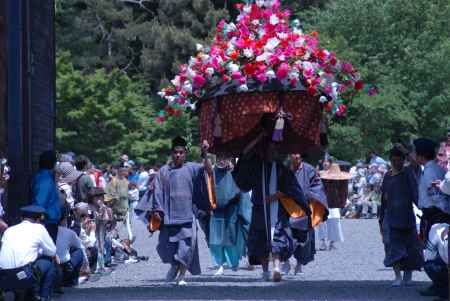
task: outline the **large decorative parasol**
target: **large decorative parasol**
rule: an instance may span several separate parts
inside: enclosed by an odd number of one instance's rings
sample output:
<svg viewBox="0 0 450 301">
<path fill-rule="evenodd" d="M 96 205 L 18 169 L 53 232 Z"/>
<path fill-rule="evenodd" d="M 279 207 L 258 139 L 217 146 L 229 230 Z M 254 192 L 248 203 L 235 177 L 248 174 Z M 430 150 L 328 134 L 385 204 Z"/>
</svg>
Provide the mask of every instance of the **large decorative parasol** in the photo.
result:
<svg viewBox="0 0 450 301">
<path fill-rule="evenodd" d="M 249 0 L 236 5 L 239 13 L 235 23 L 222 21 L 217 26 L 217 34 L 208 48 L 197 44 L 198 55 L 191 57 L 188 63 L 180 66 L 180 71 L 166 88 L 158 94 L 167 101 L 166 109 L 159 114 L 157 120 L 162 122 L 169 116 L 178 116 L 185 110 L 195 110 L 200 114 L 201 138 L 208 141 L 213 152 L 225 152 L 238 155 L 248 143 L 265 132 L 286 152 L 303 152 L 319 146 L 320 123 L 322 122 L 323 110 L 338 117 L 342 117 L 353 96 L 360 90 L 366 89 L 369 94 L 375 93 L 375 88 L 369 88 L 362 82 L 358 73 L 349 62 L 338 60 L 333 52 L 318 47 L 318 33 L 307 34 L 302 31 L 299 20 L 289 21 L 290 11 L 281 9 L 279 0 Z"/>
</svg>

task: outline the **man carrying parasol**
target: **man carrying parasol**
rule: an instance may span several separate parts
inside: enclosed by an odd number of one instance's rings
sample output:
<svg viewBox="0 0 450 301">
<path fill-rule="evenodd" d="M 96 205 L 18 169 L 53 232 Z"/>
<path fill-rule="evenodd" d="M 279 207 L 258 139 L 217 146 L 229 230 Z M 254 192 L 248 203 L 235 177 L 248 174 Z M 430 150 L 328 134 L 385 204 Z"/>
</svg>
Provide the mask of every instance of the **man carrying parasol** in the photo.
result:
<svg viewBox="0 0 450 301">
<path fill-rule="evenodd" d="M 270 281 L 269 260 L 272 254 L 273 268 L 272 279 L 277 282 L 281 280 L 280 262 L 288 260 L 294 252 L 295 239 L 304 240 L 307 232 L 310 227 L 310 217 L 311 212 L 302 190 L 293 173 L 282 164 L 276 161 L 277 145 L 271 141 L 264 139 L 256 145 L 253 152 L 248 153 L 240 158 L 233 173 L 237 184 L 242 191 L 252 191 L 252 216 L 248 240 L 248 252 L 250 265 L 262 265 L 263 273 L 263 280 Z M 290 219 L 290 215 L 288 211 L 279 200 L 288 196 L 304 213 L 304 228 L 296 229 L 295 221 Z"/>
</svg>

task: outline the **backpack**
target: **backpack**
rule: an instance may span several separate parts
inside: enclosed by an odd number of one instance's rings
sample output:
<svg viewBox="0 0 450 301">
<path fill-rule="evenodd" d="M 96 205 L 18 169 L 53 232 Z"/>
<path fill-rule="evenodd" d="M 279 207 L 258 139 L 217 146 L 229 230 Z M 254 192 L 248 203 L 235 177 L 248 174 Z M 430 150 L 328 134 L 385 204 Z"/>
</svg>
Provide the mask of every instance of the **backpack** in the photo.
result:
<svg viewBox="0 0 450 301">
<path fill-rule="evenodd" d="M 74 200 L 74 204 L 76 204 L 84 201 L 82 197 L 80 183 L 80 179 L 86 174 L 82 174 L 71 184 L 72 190 L 72 196 Z"/>
</svg>

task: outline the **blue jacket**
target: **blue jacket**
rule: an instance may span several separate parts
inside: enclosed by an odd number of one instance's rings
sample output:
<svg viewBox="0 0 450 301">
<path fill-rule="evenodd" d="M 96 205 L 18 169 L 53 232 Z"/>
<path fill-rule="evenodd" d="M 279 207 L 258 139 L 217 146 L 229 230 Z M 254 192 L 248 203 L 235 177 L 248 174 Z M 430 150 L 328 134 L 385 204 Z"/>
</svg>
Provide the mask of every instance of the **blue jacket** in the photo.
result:
<svg viewBox="0 0 450 301">
<path fill-rule="evenodd" d="M 32 204 L 40 206 L 45 208 L 47 216 L 46 221 L 47 224 L 58 224 L 61 214 L 59 195 L 57 189 L 53 174 L 50 170 L 42 169 L 33 177 L 32 184 Z"/>
</svg>

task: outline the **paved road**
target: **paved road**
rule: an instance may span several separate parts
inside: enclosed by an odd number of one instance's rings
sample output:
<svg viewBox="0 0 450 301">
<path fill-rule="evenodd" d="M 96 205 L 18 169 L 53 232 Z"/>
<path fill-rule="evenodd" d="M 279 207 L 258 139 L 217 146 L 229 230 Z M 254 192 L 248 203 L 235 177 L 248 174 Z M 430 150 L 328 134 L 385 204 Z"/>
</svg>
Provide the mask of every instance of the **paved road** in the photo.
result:
<svg viewBox="0 0 450 301">
<path fill-rule="evenodd" d="M 344 233 L 346 241 L 338 246 L 338 250 L 332 251 L 318 252 L 315 261 L 304 268 L 304 275 L 286 277 L 282 283 L 264 283 L 259 281 L 260 269 L 249 271 L 242 269 L 236 272 L 226 270 L 224 276 L 215 278 L 211 260 L 204 239 L 200 239 L 200 252 L 203 274 L 196 277 L 189 277 L 189 287 L 175 287 L 164 284 L 163 280 L 169 267 L 161 263 L 155 251 L 157 236 L 149 238 L 144 227 L 139 222 L 134 226 L 138 237 L 135 245 L 142 255 L 151 257 L 148 262 L 119 266 L 114 273 L 95 282 L 89 282 L 77 288 L 67 290 L 64 296 L 57 299 L 61 301 L 72 300 L 198 300 L 315 300 L 321 301 L 344 300 L 406 300 L 410 301 L 427 300 L 418 295 L 417 290 L 425 286 L 429 283 L 426 275 L 422 272 L 414 274 L 415 284 L 411 287 L 391 288 L 390 283 L 393 277 L 393 272 L 382 265 L 384 254 L 376 220 L 343 220 Z"/>
</svg>

